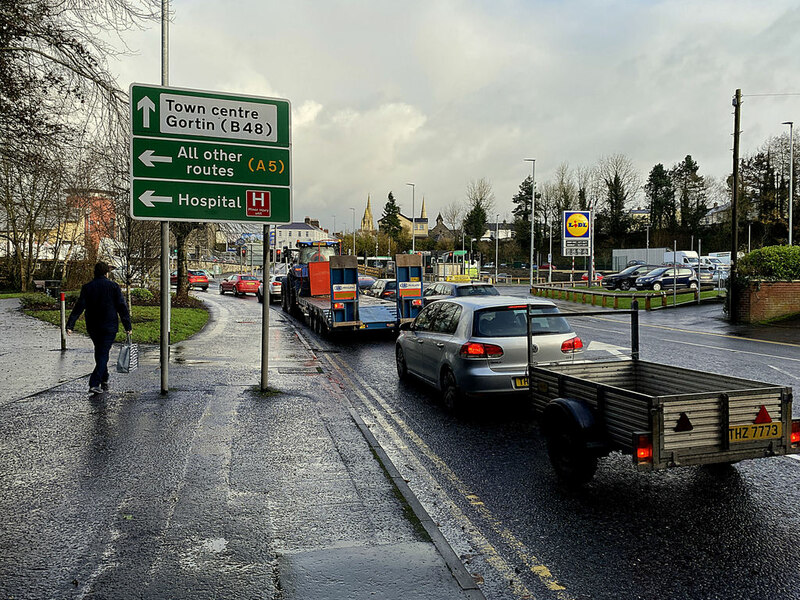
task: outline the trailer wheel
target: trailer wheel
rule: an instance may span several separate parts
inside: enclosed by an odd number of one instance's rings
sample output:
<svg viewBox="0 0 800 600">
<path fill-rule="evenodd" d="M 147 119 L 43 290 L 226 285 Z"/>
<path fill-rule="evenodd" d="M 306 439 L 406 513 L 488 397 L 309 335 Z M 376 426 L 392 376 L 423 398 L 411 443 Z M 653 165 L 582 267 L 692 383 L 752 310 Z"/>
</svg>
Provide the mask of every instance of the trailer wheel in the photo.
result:
<svg viewBox="0 0 800 600">
<path fill-rule="evenodd" d="M 560 426 L 547 437 L 548 454 L 552 465 L 559 479 L 569 487 L 577 487 L 589 482 L 593 477 L 597 469 L 597 457 L 587 449 L 585 444 L 577 433 L 574 425 L 562 422 Z"/>
<path fill-rule="evenodd" d="M 408 376 L 408 372 L 407 365 L 402 348 L 400 346 L 396 346 L 396 365 L 398 377 L 401 381 L 406 379 Z"/>
<path fill-rule="evenodd" d="M 454 412 L 458 411 L 462 403 L 461 393 L 458 387 L 455 376 L 450 368 L 445 367 L 441 375 L 442 379 L 442 400 L 445 407 L 449 412 Z"/>
</svg>

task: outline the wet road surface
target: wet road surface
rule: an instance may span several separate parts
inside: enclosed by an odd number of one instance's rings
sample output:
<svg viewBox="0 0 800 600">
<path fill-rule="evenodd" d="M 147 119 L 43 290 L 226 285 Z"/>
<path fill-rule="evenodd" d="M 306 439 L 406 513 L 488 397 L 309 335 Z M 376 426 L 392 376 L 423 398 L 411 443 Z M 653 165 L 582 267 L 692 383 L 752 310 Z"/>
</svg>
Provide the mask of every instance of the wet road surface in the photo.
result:
<svg viewBox="0 0 800 600">
<path fill-rule="evenodd" d="M 620 599 L 625 598 L 705 599 L 800 598 L 800 549 L 795 539 L 800 521 L 800 462 L 788 457 L 746 461 L 728 469 L 686 467 L 651 474 L 635 472 L 629 457 L 616 453 L 602 460 L 594 481 L 576 493 L 560 488 L 553 475 L 536 421 L 524 407 L 502 404 L 472 408 L 464 417 L 445 413 L 432 390 L 420 384 L 399 384 L 393 366 L 393 339 L 377 337 L 330 341 L 302 330 L 352 392 L 354 401 L 393 460 L 490 598 Z M 757 342 L 717 321 L 719 306 L 642 314 L 641 349 L 643 359 L 798 387 L 800 340 L 792 344 L 794 331 L 783 332 L 773 341 Z M 607 317 L 575 319 L 572 324 L 587 343 L 603 344 L 601 354 L 626 353 L 630 338 L 628 318 L 611 314 Z"/>
</svg>

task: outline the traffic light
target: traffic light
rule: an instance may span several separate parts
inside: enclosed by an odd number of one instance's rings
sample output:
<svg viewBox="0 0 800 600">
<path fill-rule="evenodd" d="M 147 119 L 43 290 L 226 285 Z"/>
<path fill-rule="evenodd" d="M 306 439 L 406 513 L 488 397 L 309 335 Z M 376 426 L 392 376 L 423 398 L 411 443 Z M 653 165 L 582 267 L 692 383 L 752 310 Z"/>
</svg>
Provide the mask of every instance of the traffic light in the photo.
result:
<svg viewBox="0 0 800 600">
<path fill-rule="evenodd" d="M 280 262 L 281 260 L 281 249 L 276 249 L 275 252 L 275 262 Z"/>
<path fill-rule="evenodd" d="M 246 256 L 246 247 L 242 247 L 241 250 L 241 254 L 243 257 Z"/>
</svg>

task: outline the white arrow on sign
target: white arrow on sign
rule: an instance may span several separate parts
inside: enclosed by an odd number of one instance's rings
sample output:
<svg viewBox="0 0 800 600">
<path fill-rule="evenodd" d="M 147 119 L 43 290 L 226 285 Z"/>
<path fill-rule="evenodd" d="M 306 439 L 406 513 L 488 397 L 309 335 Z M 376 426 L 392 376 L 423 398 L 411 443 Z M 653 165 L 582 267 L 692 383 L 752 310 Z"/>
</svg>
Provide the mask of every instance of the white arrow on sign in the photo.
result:
<svg viewBox="0 0 800 600">
<path fill-rule="evenodd" d="M 137 105 L 137 109 L 142 110 L 143 112 L 143 127 L 148 128 L 150 127 L 150 112 L 155 110 L 155 105 L 151 99 L 147 96 L 143 96 L 140 100 Z"/>
<path fill-rule="evenodd" d="M 152 168 L 156 162 L 171 163 L 172 161 L 172 157 L 166 156 L 155 155 L 153 150 L 148 149 L 139 156 L 139 160 L 147 166 Z"/>
<path fill-rule="evenodd" d="M 172 203 L 172 196 L 155 196 L 153 190 L 147 190 L 141 196 L 140 194 L 139 200 L 146 206 L 153 209 L 154 203 Z"/>
</svg>

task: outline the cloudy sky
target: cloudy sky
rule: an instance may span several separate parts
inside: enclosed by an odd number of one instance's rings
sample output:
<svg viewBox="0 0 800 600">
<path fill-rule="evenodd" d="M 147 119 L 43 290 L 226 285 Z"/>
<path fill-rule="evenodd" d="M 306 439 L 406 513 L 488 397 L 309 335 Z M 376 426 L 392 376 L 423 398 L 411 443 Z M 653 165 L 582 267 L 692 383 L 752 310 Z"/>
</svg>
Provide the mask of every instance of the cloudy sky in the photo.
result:
<svg viewBox="0 0 800 600">
<path fill-rule="evenodd" d="M 170 34 L 170 86 L 285 98 L 292 102 L 293 214 L 296 221 L 308 216 L 319 219 L 323 227 L 351 227 L 353 206 L 360 220 L 369 193 L 376 218 L 380 216 L 390 189 L 406 215 L 411 215 L 411 182 L 415 183 L 417 213 L 424 196 L 430 220 L 449 203 L 463 201 L 468 182 L 484 177 L 492 183 L 500 216 L 510 218 L 511 199 L 531 168 L 524 158 L 536 158 L 536 183 L 547 182 L 558 165 L 593 166 L 600 157 L 619 153 L 630 157 L 644 179 L 653 165 L 660 162 L 669 167 L 691 153 L 706 176 L 725 177 L 731 170 L 732 97 L 737 87 L 745 94 L 742 112 L 742 152 L 753 151 L 768 138 L 788 131 L 782 121 L 800 121 L 800 94 L 800 73 L 800 5 L 794 0 L 601 1 L 513 0 L 410 0 L 387 2 L 380 0 L 173 0 Z M 135 54 L 111 65 L 123 88 L 132 82 L 160 84 L 160 29 L 156 27 L 125 37 Z"/>
</svg>

